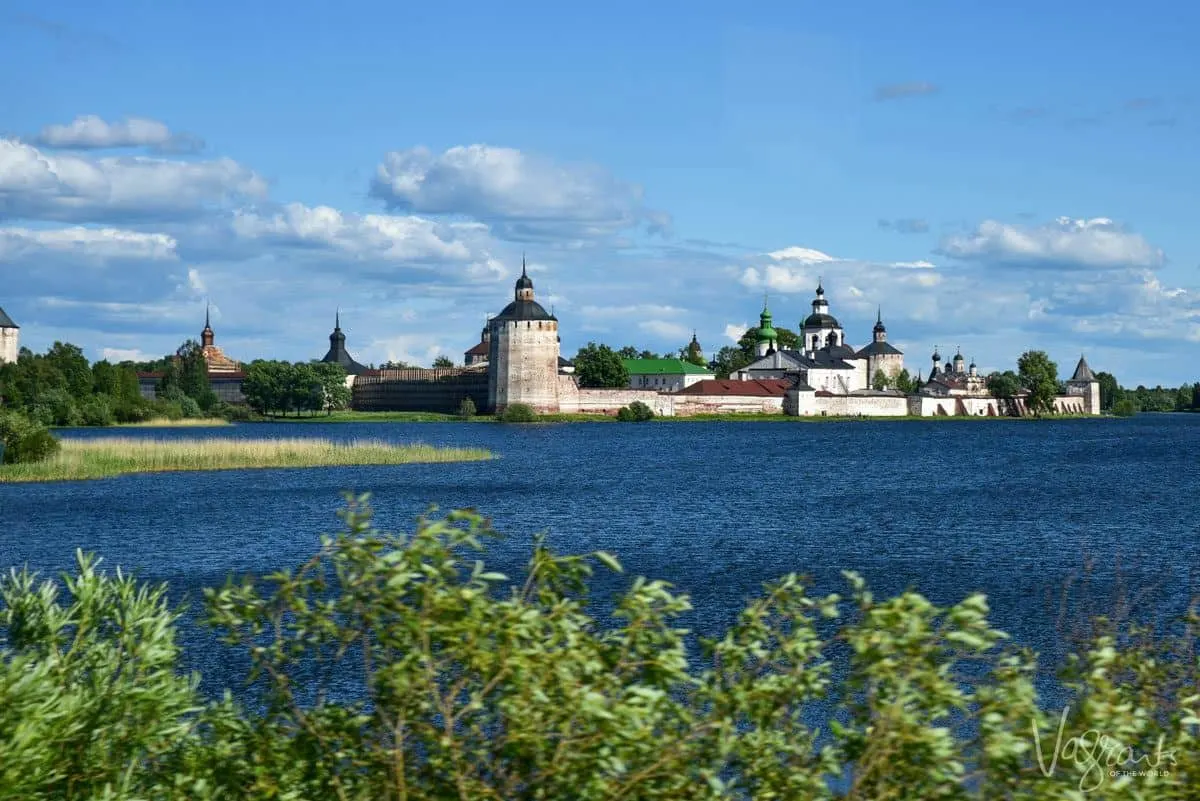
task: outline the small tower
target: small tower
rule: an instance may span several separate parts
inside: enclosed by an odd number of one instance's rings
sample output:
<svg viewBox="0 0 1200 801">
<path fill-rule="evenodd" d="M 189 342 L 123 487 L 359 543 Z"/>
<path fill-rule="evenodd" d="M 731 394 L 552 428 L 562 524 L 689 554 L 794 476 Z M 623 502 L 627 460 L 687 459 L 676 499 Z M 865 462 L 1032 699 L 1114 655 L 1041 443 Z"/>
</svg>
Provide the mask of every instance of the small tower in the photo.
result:
<svg viewBox="0 0 1200 801">
<path fill-rule="evenodd" d="M 15 363 L 19 357 L 19 326 L 0 307 L 0 364 L 7 363 Z"/>
<path fill-rule="evenodd" d="M 756 351 L 759 356 L 764 356 L 778 350 L 778 333 L 773 327 L 772 316 L 764 298 L 764 306 L 760 316 L 760 325 L 755 333 L 756 345 Z"/>
<path fill-rule="evenodd" d="M 558 412 L 558 395 L 559 347 L 558 320 L 535 301 L 533 282 L 528 276 L 524 256 L 521 275 L 515 283 L 513 301 L 488 322 L 488 403 L 490 412 L 501 413 L 511 403 L 525 403 L 539 413 Z"/>
<path fill-rule="evenodd" d="M 327 363 L 337 363 L 343 367 L 348 376 L 355 376 L 366 372 L 367 368 L 354 360 L 345 347 L 345 336 L 340 327 L 340 310 L 336 310 L 335 315 L 335 328 L 329 337 L 330 349 L 321 361 Z"/>
<path fill-rule="evenodd" d="M 932 357 L 932 368 L 929 376 L 929 380 L 932 380 L 939 375 L 940 370 L 941 356 L 936 345 Z"/>
<path fill-rule="evenodd" d="M 959 347 L 955 356 L 953 359 L 953 372 L 957 375 L 961 375 L 965 373 L 965 360 L 961 352 L 961 347 Z"/>
<path fill-rule="evenodd" d="M 877 320 L 873 328 L 873 342 L 881 343 L 887 340 L 886 328 L 882 322 L 881 315 L 881 307 L 877 307 Z"/>
<path fill-rule="evenodd" d="M 812 306 L 812 313 L 801 322 L 802 349 L 806 356 L 812 357 L 813 353 L 827 346 L 846 346 L 844 333 L 840 324 L 829 312 L 829 305 L 826 299 L 822 280 L 819 280 Z"/>
<path fill-rule="evenodd" d="M 693 337 L 686 350 L 687 356 L 687 360 L 698 365 L 705 364 L 703 349 L 698 341 L 696 330 L 693 330 Z"/>
<path fill-rule="evenodd" d="M 1082 353 L 1071 379 L 1066 382 L 1067 394 L 1082 396 L 1084 403 L 1084 411 L 1089 414 L 1101 414 L 1100 386 L 1098 379 L 1087 363 Z"/>
<path fill-rule="evenodd" d="M 978 376 L 977 366 L 973 358 L 968 367 L 968 373 L 971 378 L 977 378 Z"/>
<path fill-rule="evenodd" d="M 214 347 L 215 336 L 210 324 L 210 304 L 206 301 L 206 311 L 205 324 L 201 334 L 201 347 L 206 348 Z"/>
</svg>

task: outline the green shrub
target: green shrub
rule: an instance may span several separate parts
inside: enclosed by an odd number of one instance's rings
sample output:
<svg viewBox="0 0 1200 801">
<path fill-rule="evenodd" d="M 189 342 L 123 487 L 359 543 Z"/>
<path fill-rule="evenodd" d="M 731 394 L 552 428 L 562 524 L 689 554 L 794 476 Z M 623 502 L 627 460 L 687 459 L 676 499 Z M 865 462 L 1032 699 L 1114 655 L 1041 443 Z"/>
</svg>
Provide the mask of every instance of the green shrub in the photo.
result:
<svg viewBox="0 0 1200 801">
<path fill-rule="evenodd" d="M 0 412 L 0 440 L 5 444 L 3 462 L 8 463 L 28 463 L 42 461 L 49 458 L 59 451 L 60 444 L 44 426 L 13 412 Z"/>
<path fill-rule="evenodd" d="M 184 395 L 179 402 L 182 416 L 189 419 L 203 417 L 204 413 L 197 401 L 189 396 Z"/>
<path fill-rule="evenodd" d="M 94 395 L 83 402 L 80 407 L 83 426 L 109 426 L 114 424 L 116 420 L 109 397 L 105 395 Z"/>
<path fill-rule="evenodd" d="M 471 397 L 468 396 L 463 398 L 458 411 L 458 416 L 464 420 L 470 420 L 477 412 L 476 406 Z"/>
<path fill-rule="evenodd" d="M 506 407 L 500 417 L 501 421 L 507 423 L 531 423 L 536 421 L 537 415 L 531 406 L 523 403 L 513 403 Z"/>
<path fill-rule="evenodd" d="M 138 397 L 134 399 L 120 402 L 114 407 L 114 415 L 116 422 L 125 423 L 144 422 L 158 415 L 155 402 L 143 397 Z"/>
<path fill-rule="evenodd" d="M 679 619 L 692 605 L 663 582 L 636 578 L 615 600 L 615 615 L 599 621 L 587 601 L 594 568 L 621 569 L 607 553 L 560 557 L 538 537 L 515 584 L 480 561 L 493 530 L 473 511 L 418 521 L 415 531 L 389 535 L 374 529 L 363 497 L 344 514 L 345 527 L 299 567 L 205 591 L 208 619 L 230 652 L 210 657 L 248 665 L 262 693 L 248 710 L 227 699 L 205 702 L 180 667 L 173 612 L 163 589 L 100 573 L 86 556 L 60 585 L 18 571 L 0 578 L 0 799 L 483 799 L 691 801 L 926 799 L 1048 801 L 1066 798 L 1192 800 L 1200 780 L 1195 612 L 1165 635 L 1104 622 L 1068 660 L 1056 709 L 1039 707 L 1036 659 L 989 624 L 987 599 L 976 593 L 951 606 L 938 606 L 914 591 L 879 599 L 851 572 L 845 596 L 812 594 L 791 574 L 766 585 L 722 633 L 693 648 Z"/>
<path fill-rule="evenodd" d="M 624 422 L 644 422 L 653 419 L 655 415 L 653 411 L 648 405 L 641 401 L 633 401 L 632 403 L 618 411 L 617 420 Z"/>
<path fill-rule="evenodd" d="M 1123 399 L 1116 402 L 1113 407 L 1112 412 L 1115 416 L 1127 417 L 1132 416 L 1138 412 L 1137 404 L 1132 399 Z"/>
</svg>

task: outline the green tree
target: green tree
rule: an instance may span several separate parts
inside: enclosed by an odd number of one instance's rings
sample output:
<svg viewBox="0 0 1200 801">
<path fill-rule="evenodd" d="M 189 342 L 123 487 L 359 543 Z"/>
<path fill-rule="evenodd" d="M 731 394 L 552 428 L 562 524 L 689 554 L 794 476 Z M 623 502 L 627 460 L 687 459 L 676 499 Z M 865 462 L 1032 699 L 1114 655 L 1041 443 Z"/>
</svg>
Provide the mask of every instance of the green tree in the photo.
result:
<svg viewBox="0 0 1200 801">
<path fill-rule="evenodd" d="M 1008 371 L 991 373 L 986 380 L 987 389 L 993 397 L 1004 399 L 1013 398 L 1021 391 L 1022 385 L 1020 377 L 1014 372 L 1010 370 Z"/>
<path fill-rule="evenodd" d="M 1018 360 L 1018 375 L 1022 385 L 1029 393 L 1026 399 L 1027 406 L 1037 417 L 1054 411 L 1053 401 L 1058 392 L 1059 386 L 1057 366 L 1044 351 L 1026 351 Z"/>
<path fill-rule="evenodd" d="M 629 373 L 620 356 L 606 345 L 599 345 L 590 341 L 585 347 L 579 350 L 573 362 L 575 367 L 575 375 L 580 387 L 591 388 L 623 388 L 629 385 Z"/>
<path fill-rule="evenodd" d="M 508 423 L 532 423 L 536 421 L 537 415 L 534 409 L 527 404 L 521 403 L 513 403 L 506 406 L 500 416 L 501 422 Z"/>
<path fill-rule="evenodd" d="M 46 364 L 59 372 L 65 380 L 67 390 L 73 399 L 80 401 L 92 395 L 94 382 L 91 366 L 80 348 L 71 344 L 56 341 L 46 354 L 44 358 Z"/>
<path fill-rule="evenodd" d="M 1174 411 L 1186 411 L 1191 409 L 1194 391 L 1194 387 L 1189 384 L 1183 384 L 1177 391 Z"/>
<path fill-rule="evenodd" d="M 436 369 L 441 368 L 451 368 L 455 366 L 453 360 L 446 356 L 442 355 L 436 358 L 433 362 L 432 367 Z"/>
<path fill-rule="evenodd" d="M 311 366 L 320 385 L 323 398 L 322 408 L 330 415 L 334 411 L 349 408 L 352 400 L 352 390 L 346 383 L 347 375 L 344 368 L 340 364 L 314 361 Z"/>
<path fill-rule="evenodd" d="M 1112 412 L 1115 416 L 1126 417 L 1132 416 L 1138 412 L 1138 408 L 1136 402 L 1129 398 L 1122 398 L 1115 403 L 1113 407 Z"/>
<path fill-rule="evenodd" d="M 1114 404 L 1119 398 L 1121 390 L 1117 380 L 1113 374 L 1102 371 L 1095 374 L 1099 384 L 1100 396 L 1100 405 L 1102 411 L 1108 411 L 1112 409 Z"/>
<path fill-rule="evenodd" d="M 470 396 L 466 396 L 462 400 L 459 406 L 458 415 L 464 421 L 469 420 L 476 415 L 477 411 L 476 405 Z"/>
<path fill-rule="evenodd" d="M 287 394 L 289 365 L 285 362 L 256 360 L 245 367 L 242 388 L 242 393 L 250 407 L 260 414 L 285 413 L 289 407 Z"/>
<path fill-rule="evenodd" d="M 731 346 L 725 346 L 718 351 L 714 360 L 714 371 L 718 378 L 726 379 L 739 370 L 745 367 L 758 358 L 748 354 L 740 348 Z"/>
</svg>

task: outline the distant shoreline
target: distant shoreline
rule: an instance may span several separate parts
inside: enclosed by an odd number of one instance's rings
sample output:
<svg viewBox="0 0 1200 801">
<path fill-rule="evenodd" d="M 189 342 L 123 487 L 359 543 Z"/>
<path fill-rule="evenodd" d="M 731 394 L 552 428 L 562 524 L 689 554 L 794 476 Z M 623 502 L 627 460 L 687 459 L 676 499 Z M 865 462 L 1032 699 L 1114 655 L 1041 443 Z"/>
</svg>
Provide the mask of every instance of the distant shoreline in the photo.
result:
<svg viewBox="0 0 1200 801">
<path fill-rule="evenodd" d="M 1113 415 L 1084 415 L 1072 414 L 1022 417 L 965 415 L 943 416 L 795 416 L 780 414 L 726 413 L 679 416 L 658 416 L 647 422 L 657 423 L 716 422 L 826 423 L 928 421 L 1029 421 L 1116 419 Z M 267 423 L 379 423 L 392 422 L 415 423 L 501 423 L 494 415 L 476 415 L 464 420 L 459 415 L 428 412 L 368 412 L 346 411 L 325 415 L 271 418 L 253 421 Z M 537 416 L 535 423 L 619 423 L 614 415 L 554 413 Z"/>
</svg>

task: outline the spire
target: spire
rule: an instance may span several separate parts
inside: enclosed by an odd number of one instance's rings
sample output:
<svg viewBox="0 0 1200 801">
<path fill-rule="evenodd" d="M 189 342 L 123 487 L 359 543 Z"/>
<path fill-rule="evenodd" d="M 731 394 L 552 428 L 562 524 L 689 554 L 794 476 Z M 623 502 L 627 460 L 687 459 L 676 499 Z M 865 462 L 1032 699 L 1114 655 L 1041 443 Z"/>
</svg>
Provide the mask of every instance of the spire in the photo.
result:
<svg viewBox="0 0 1200 801">
<path fill-rule="evenodd" d="M 526 266 L 526 257 L 524 251 L 522 254 L 522 277 L 527 277 Z"/>
<path fill-rule="evenodd" d="M 881 324 L 882 323 L 881 316 L 881 305 L 877 307 L 877 324 Z"/>
<path fill-rule="evenodd" d="M 206 329 L 210 328 L 210 303 L 206 298 L 206 312 L 205 327 Z"/>
<path fill-rule="evenodd" d="M 335 330 L 340 330 L 340 307 L 337 307 L 335 311 Z"/>
<path fill-rule="evenodd" d="M 816 292 L 818 296 L 824 296 L 823 282 L 823 278 L 819 276 L 818 282 L 818 286 Z"/>
</svg>

